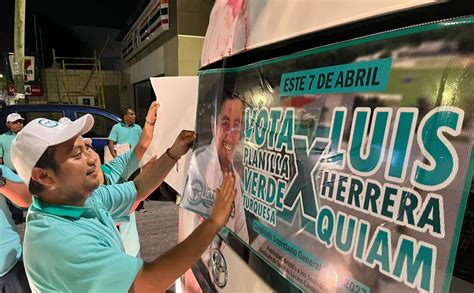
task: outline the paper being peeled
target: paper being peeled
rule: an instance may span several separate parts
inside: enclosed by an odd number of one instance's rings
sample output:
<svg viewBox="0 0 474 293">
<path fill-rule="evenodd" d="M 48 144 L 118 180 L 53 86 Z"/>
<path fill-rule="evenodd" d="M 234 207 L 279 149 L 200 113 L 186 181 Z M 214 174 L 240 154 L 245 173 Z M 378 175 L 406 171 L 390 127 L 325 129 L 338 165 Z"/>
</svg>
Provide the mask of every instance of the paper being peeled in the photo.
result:
<svg viewBox="0 0 474 293">
<path fill-rule="evenodd" d="M 198 76 L 182 76 L 180 77 L 164 77 L 150 78 L 153 89 L 156 95 L 159 106 L 156 123 L 154 129 L 154 134 L 152 142 L 140 162 L 140 166 L 149 161 L 154 155 L 161 156 L 174 142 L 181 130 L 195 130 L 196 113 L 198 92 Z M 165 180 L 169 185 L 181 194 L 182 194 L 191 157 L 191 152 L 189 152 L 179 160 L 174 168 L 169 173 Z"/>
</svg>

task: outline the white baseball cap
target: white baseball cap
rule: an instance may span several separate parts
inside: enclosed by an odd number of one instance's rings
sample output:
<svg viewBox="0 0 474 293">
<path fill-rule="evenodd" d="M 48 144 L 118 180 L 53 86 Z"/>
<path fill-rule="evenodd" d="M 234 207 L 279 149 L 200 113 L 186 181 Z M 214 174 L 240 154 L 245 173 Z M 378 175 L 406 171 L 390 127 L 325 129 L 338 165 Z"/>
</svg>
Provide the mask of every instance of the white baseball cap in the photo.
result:
<svg viewBox="0 0 474 293">
<path fill-rule="evenodd" d="M 27 124 L 16 136 L 12 143 L 12 161 L 19 176 L 26 185 L 29 185 L 32 170 L 48 147 L 57 145 L 88 132 L 94 126 L 94 119 L 92 115 L 87 114 L 68 124 L 60 123 L 56 121 L 43 118 L 37 118 Z"/>
<path fill-rule="evenodd" d="M 69 124 L 72 122 L 70 118 L 66 117 L 61 117 L 63 118 L 60 118 L 58 122 L 60 123 Z"/>
<path fill-rule="evenodd" d="M 64 124 L 68 124 L 72 123 L 72 120 L 70 118 L 66 117 L 61 117 L 63 118 L 60 118 L 58 122 Z M 90 138 L 83 138 L 82 136 L 83 141 L 87 144 L 89 145 L 92 144 L 92 139 Z"/>
<path fill-rule="evenodd" d="M 20 114 L 16 113 L 12 113 L 8 115 L 6 119 L 7 122 L 14 122 L 18 120 L 25 120 Z"/>
</svg>

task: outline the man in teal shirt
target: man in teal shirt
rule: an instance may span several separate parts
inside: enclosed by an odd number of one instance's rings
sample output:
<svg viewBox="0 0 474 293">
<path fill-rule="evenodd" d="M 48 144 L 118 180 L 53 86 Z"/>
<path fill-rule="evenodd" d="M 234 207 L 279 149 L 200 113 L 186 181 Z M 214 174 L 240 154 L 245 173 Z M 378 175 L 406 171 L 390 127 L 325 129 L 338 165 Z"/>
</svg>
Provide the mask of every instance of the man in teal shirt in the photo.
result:
<svg viewBox="0 0 474 293">
<path fill-rule="evenodd" d="M 116 147 L 120 145 L 128 145 L 129 149 L 133 149 L 138 144 L 142 131 L 141 127 L 135 123 L 136 119 L 135 111 L 131 107 L 127 107 L 122 110 L 122 121 L 114 125 L 112 128 L 108 138 L 108 147 L 111 155 L 114 159 L 119 154 Z M 142 201 L 136 209 L 141 212 L 147 212 Z M 146 124 L 154 125 L 154 122 L 146 120 Z M 138 174 L 138 173 L 133 174 L 132 178 Z M 135 217 L 133 214 L 133 221 Z"/>
<path fill-rule="evenodd" d="M 36 195 L 29 210 L 24 242 L 24 258 L 26 271 L 33 291 L 79 292 L 112 292 L 143 291 L 159 292 L 163 291 L 196 262 L 217 233 L 225 224 L 229 217 L 235 192 L 233 189 L 234 179 L 232 174 L 226 174 L 214 204 L 215 208 L 207 220 L 202 223 L 189 237 L 168 252 L 151 262 L 144 262 L 125 253 L 114 221 L 127 218 L 133 208 L 159 186 L 180 157 L 185 154 L 196 137 L 193 131 L 182 131 L 172 146 L 161 156 L 150 161 L 133 181 L 121 184 L 100 186 L 95 158 L 79 136 L 90 130 L 94 122 L 92 116 L 88 114 L 67 125 L 62 125 L 55 121 L 39 118 L 29 123 L 13 142 L 12 157 L 20 177 L 29 187 L 31 193 Z"/>
<path fill-rule="evenodd" d="M 17 113 L 12 113 L 7 116 L 6 124 L 9 130 L 5 133 L 0 136 L 0 163 L 3 164 L 12 170 L 15 170 L 11 158 L 11 145 L 13 140 L 16 136 L 18 132 L 22 130 L 24 121 L 23 117 Z"/>
<path fill-rule="evenodd" d="M 15 224 L 13 223 L 11 215 L 6 202 L 5 193 L 8 197 L 14 192 L 18 205 L 25 205 L 29 200 L 30 195 L 26 187 L 18 176 L 5 166 L 0 165 L 0 193 L 0 208 L 0 292 L 5 293 L 30 292 L 24 267 L 21 259 L 22 253 L 21 249 L 20 236 Z"/>
<path fill-rule="evenodd" d="M 140 126 L 135 123 L 136 118 L 135 111 L 130 107 L 126 107 L 122 112 L 122 121 L 118 123 L 113 126 L 109 135 L 108 140 L 109 140 L 108 145 L 111 154 L 114 158 L 118 155 L 115 149 L 115 144 L 128 144 L 132 150 L 138 143 L 142 130 Z"/>
<path fill-rule="evenodd" d="M 112 184 L 123 183 L 130 179 L 131 175 L 135 173 L 139 167 L 139 163 L 150 144 L 153 138 L 154 127 L 157 117 L 158 102 L 154 101 L 150 106 L 146 118 L 147 123 L 145 124 L 137 145 L 130 151 L 117 157 L 101 166 L 99 157 L 94 151 L 93 155 L 97 158 L 97 167 L 99 175 L 100 184 L 110 185 Z M 119 224 L 120 224 L 119 229 L 126 253 L 132 256 L 139 257 L 140 253 L 140 244 L 136 221 L 135 213 L 133 212 L 130 216 L 129 220 Z M 91 148 L 91 142 L 89 139 L 85 139 L 85 143 Z"/>
<path fill-rule="evenodd" d="M 7 116 L 6 123 L 9 130 L 5 133 L 0 136 L 0 164 L 3 164 L 13 171 L 15 171 L 11 158 L 11 145 L 13 140 L 16 136 L 19 131 L 23 128 L 23 124 L 24 120 L 20 114 L 16 113 L 12 113 Z M 15 206 L 7 199 L 7 203 L 11 212 L 11 216 L 16 224 L 20 223 L 24 221 L 23 211 Z"/>
</svg>

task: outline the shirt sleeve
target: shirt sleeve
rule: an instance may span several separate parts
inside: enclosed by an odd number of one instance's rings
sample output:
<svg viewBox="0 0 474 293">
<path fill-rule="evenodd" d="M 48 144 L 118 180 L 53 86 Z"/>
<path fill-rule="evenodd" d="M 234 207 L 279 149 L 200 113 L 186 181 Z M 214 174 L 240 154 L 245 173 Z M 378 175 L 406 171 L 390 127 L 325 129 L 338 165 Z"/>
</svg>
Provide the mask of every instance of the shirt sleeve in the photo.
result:
<svg viewBox="0 0 474 293">
<path fill-rule="evenodd" d="M 0 165 L 0 167 L 2 171 L 2 176 L 6 179 L 13 182 L 18 183 L 22 183 L 22 182 L 21 178 L 17 175 L 10 169 L 7 167 L 3 165 Z"/>
<path fill-rule="evenodd" d="M 143 260 L 128 255 L 124 252 L 112 247 L 104 240 L 95 233 L 91 232 L 79 233 L 72 235 L 66 231 L 60 231 L 56 230 L 56 234 L 61 237 L 63 244 L 51 243 L 53 240 L 44 241 L 32 249 L 39 252 L 34 257 L 27 252 L 25 256 L 25 265 L 32 287 L 33 291 L 76 292 L 128 292 L 143 264 Z M 51 237 L 57 240 L 57 237 Z"/>
<path fill-rule="evenodd" d="M 114 142 L 117 142 L 118 138 L 118 124 L 115 124 L 112 128 L 110 133 L 108 137 L 108 140 L 110 140 Z"/>
<path fill-rule="evenodd" d="M 139 162 L 137 156 L 133 150 L 118 156 L 112 160 L 105 164 L 111 171 L 112 181 L 113 184 L 127 181 L 130 177 L 139 167 Z"/>
<path fill-rule="evenodd" d="M 137 191 L 134 182 L 130 181 L 125 183 L 120 184 L 106 185 L 102 185 L 97 188 L 89 198 L 89 200 L 85 203 L 88 205 L 95 205 L 100 206 L 107 210 L 111 213 L 111 217 L 117 222 L 124 221 L 128 221 L 131 210 L 132 207 L 137 195 Z"/>
</svg>

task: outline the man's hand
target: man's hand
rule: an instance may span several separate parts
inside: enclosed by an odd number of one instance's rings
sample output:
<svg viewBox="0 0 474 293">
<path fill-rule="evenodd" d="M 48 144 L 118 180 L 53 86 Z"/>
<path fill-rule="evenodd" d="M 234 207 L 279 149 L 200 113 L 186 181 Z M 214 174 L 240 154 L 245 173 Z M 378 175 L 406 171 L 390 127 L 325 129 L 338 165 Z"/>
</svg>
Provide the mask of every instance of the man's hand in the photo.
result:
<svg viewBox="0 0 474 293">
<path fill-rule="evenodd" d="M 159 107 L 159 103 L 157 101 L 153 101 L 150 106 L 146 117 L 146 123 L 148 123 L 151 125 L 155 124 L 155 123 L 157 119 L 157 111 Z"/>
<path fill-rule="evenodd" d="M 217 192 L 216 199 L 214 203 L 212 211 L 210 215 L 207 220 L 208 221 L 216 225 L 220 228 L 224 227 L 228 220 L 231 212 L 233 202 L 236 195 L 236 190 L 234 189 L 235 183 L 235 178 L 233 173 L 229 172 L 225 172 L 223 175 L 223 181 L 220 187 Z"/>
<path fill-rule="evenodd" d="M 176 162 L 182 155 L 186 154 L 196 137 L 195 131 L 189 131 L 183 130 L 178 136 L 172 147 L 159 157 L 158 159 L 154 158 L 148 162 L 145 166 L 142 167 L 142 172 L 133 180 L 137 189 L 137 196 L 134 205 L 135 209 L 139 202 L 144 200 L 161 184 Z M 138 144 L 134 150 L 137 155 L 137 158 L 141 159 L 138 155 L 137 150 Z"/>
<path fill-rule="evenodd" d="M 111 154 L 113 158 L 117 157 L 117 154 L 114 147 L 115 146 L 115 142 L 114 142 L 110 140 L 108 142 L 108 146 L 110 153 Z"/>
<path fill-rule="evenodd" d="M 149 107 L 147 115 L 145 119 L 145 123 L 143 127 L 143 131 L 141 135 L 138 143 L 133 150 L 139 161 L 142 159 L 146 151 L 150 145 L 152 141 L 153 137 L 154 128 L 157 118 L 157 111 L 159 107 L 159 103 L 154 100 Z"/>
<path fill-rule="evenodd" d="M 175 280 L 181 276 L 192 266 L 197 262 L 206 249 L 211 243 L 219 229 L 225 225 L 229 217 L 233 201 L 236 193 L 234 189 L 235 180 L 232 173 L 225 173 L 224 178 L 217 196 L 212 213 L 206 221 L 200 225 L 184 240 L 170 250 L 151 262 L 144 262 L 143 266 L 136 276 L 131 288 L 128 292 L 164 292 Z"/>
<path fill-rule="evenodd" d="M 197 136 L 195 132 L 193 131 L 186 130 L 182 130 L 181 132 L 176 139 L 174 143 L 170 149 L 169 152 L 173 159 L 178 159 L 182 156 L 186 154 L 189 150 Z"/>
</svg>

